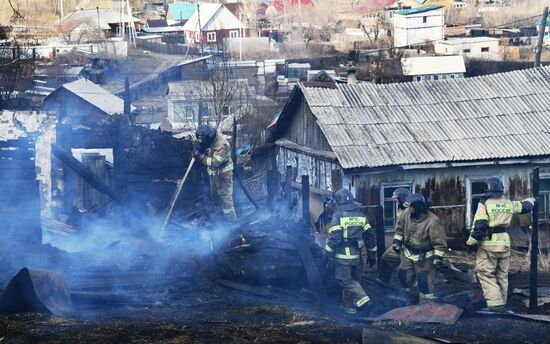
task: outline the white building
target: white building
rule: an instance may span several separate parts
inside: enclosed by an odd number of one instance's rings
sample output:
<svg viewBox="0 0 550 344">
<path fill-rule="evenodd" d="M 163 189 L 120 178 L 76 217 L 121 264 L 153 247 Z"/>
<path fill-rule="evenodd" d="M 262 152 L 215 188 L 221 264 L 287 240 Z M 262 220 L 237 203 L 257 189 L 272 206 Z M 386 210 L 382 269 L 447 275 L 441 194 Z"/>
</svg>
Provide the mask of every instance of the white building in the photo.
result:
<svg viewBox="0 0 550 344">
<path fill-rule="evenodd" d="M 545 31 L 543 39 L 544 44 L 546 45 L 550 45 L 550 18 L 548 18 L 545 27 Z M 537 32 L 540 32 L 542 25 L 542 18 L 536 22 L 537 30 Z"/>
<path fill-rule="evenodd" d="M 413 81 L 434 80 L 448 79 L 463 78 L 466 71 L 464 59 L 463 55 L 445 56 L 427 56 L 418 56 L 402 58 L 401 61 L 403 75 L 411 77 Z"/>
<path fill-rule="evenodd" d="M 499 45 L 499 39 L 491 37 L 462 37 L 460 38 L 450 38 L 435 43 L 434 48 L 435 54 L 442 55 L 463 55 L 468 58 L 473 59 L 478 59 L 499 61 L 503 59 Z"/>
<path fill-rule="evenodd" d="M 394 29 L 394 46 L 401 47 L 431 42 L 438 40 L 443 39 L 444 35 L 443 27 L 444 25 L 444 17 L 443 6 L 439 6 L 429 5 L 395 12 L 393 19 Z"/>
</svg>

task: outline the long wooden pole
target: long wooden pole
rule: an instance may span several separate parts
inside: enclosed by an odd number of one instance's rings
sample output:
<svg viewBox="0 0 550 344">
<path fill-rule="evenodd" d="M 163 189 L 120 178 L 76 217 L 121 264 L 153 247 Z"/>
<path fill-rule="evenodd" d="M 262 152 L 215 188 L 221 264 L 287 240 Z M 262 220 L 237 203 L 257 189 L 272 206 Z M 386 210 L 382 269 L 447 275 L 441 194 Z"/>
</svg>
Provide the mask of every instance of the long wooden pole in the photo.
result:
<svg viewBox="0 0 550 344">
<path fill-rule="evenodd" d="M 539 67 L 540 65 L 541 56 L 543 44 L 545 33 L 546 26 L 548 18 L 548 6 L 545 6 L 540 27 L 537 44 L 535 52 L 535 58 L 534 67 Z"/>
<path fill-rule="evenodd" d="M 530 256 L 531 260 L 530 269 L 530 287 L 529 310 L 531 313 L 536 312 L 537 308 L 538 290 L 537 291 L 538 281 L 538 221 L 539 215 L 538 211 L 539 183 L 539 168 L 538 166 L 533 170 L 532 187 L 532 196 L 536 199 L 532 214 L 531 248 Z"/>
<path fill-rule="evenodd" d="M 174 207 L 177 200 L 184 184 L 196 160 L 193 156 L 190 162 L 188 167 L 184 175 L 184 176 L 178 183 L 176 191 L 173 196 L 170 205 L 169 209 L 166 215 L 161 228 L 159 238 L 162 239 L 166 227 L 169 220 Z"/>
</svg>

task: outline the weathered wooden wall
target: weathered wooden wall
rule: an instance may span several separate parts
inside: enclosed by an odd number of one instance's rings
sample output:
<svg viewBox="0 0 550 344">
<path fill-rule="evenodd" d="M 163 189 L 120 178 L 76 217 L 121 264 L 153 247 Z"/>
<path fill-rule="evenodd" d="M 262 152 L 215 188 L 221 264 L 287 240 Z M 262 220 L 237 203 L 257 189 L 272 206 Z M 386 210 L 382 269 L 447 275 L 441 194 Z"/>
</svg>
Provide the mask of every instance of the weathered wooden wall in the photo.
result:
<svg viewBox="0 0 550 344">
<path fill-rule="evenodd" d="M 403 183 L 411 183 L 413 192 L 422 192 L 430 198 L 434 207 L 434 211 L 440 218 L 447 231 L 448 239 L 454 242 L 463 242 L 469 232 L 471 223 L 466 220 L 473 218 L 473 213 L 467 209 L 471 207 L 469 200 L 470 196 L 470 180 L 480 181 L 492 176 L 502 176 L 505 187 L 505 192 L 512 200 L 521 200 L 530 196 L 530 174 L 535 165 L 529 164 L 522 165 L 495 165 L 464 167 L 452 167 L 436 169 L 398 170 L 369 175 L 365 174 L 353 175 L 353 184 L 352 188 L 355 192 L 357 200 L 366 205 L 381 205 L 380 192 L 382 186 Z M 514 216 L 512 227 L 527 227 L 530 223 L 530 215 Z M 550 173 L 550 166 L 541 165 L 541 173 Z"/>
<path fill-rule="evenodd" d="M 0 230 L 2 237 L 0 244 L 3 249 L 22 245 L 29 247 L 41 245 L 42 241 L 42 236 L 40 220 L 40 207 L 39 184 L 36 178 L 35 155 L 35 139 L 31 137 L 16 140 L 0 141 Z"/>
</svg>

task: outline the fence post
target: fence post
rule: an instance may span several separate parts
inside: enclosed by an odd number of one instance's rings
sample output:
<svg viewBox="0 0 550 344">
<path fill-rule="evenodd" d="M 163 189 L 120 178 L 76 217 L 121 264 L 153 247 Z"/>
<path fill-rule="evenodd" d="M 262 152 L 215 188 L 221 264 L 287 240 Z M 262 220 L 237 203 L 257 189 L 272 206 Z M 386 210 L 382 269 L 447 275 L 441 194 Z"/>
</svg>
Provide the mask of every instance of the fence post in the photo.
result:
<svg viewBox="0 0 550 344">
<path fill-rule="evenodd" d="M 383 207 L 384 206 L 380 205 L 376 208 L 376 233 L 377 247 L 377 251 L 378 263 L 380 263 L 380 260 L 382 255 L 385 251 L 386 250 L 385 243 L 385 233 L 383 215 Z"/>
<path fill-rule="evenodd" d="M 310 192 L 309 177 L 308 175 L 302 175 L 301 178 L 302 203 L 302 219 L 304 227 L 305 228 L 310 229 L 311 222 L 310 215 L 309 196 Z"/>
<path fill-rule="evenodd" d="M 531 249 L 530 256 L 531 260 L 530 269 L 530 287 L 529 310 L 530 313 L 536 312 L 537 308 L 538 290 L 538 244 L 538 219 L 539 215 L 538 212 L 539 204 L 538 200 L 539 194 L 539 168 L 538 166 L 533 170 L 532 185 L 532 195 L 536 200 L 532 213 Z"/>
<path fill-rule="evenodd" d="M 291 208 L 291 204 L 292 196 L 291 198 L 292 189 L 292 185 L 291 185 L 293 177 L 292 175 L 293 171 L 292 170 L 292 166 L 288 165 L 287 165 L 285 177 L 285 189 L 284 191 L 285 201 L 289 210 Z"/>
</svg>

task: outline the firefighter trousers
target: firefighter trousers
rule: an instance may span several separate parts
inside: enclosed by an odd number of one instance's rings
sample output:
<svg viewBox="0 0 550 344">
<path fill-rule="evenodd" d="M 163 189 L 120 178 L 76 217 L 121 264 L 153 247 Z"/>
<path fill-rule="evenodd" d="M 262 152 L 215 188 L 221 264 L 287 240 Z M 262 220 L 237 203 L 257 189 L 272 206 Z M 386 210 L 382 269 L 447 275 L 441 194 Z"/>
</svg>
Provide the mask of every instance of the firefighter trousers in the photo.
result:
<svg viewBox="0 0 550 344">
<path fill-rule="evenodd" d="M 403 288 L 408 292 L 414 287 L 416 281 L 417 283 L 421 301 L 422 300 L 431 300 L 435 299 L 434 292 L 434 282 L 435 270 L 432 258 L 425 259 L 423 263 L 406 258 L 402 253 L 398 274 L 399 280 Z"/>
<path fill-rule="evenodd" d="M 378 279 L 386 283 L 390 280 L 392 272 L 397 269 L 400 264 L 400 255 L 395 252 L 390 245 L 383 254 L 380 261 L 378 269 L 379 269 L 378 275 Z"/>
<path fill-rule="evenodd" d="M 342 289 L 344 295 L 348 294 L 351 295 L 351 299 L 354 307 L 359 308 L 363 306 L 370 301 L 370 299 L 360 283 L 362 274 L 362 264 L 360 260 L 348 260 L 335 258 L 335 278 Z M 346 306 L 346 297 L 344 296 L 344 306 Z"/>
<path fill-rule="evenodd" d="M 507 303 L 508 289 L 508 273 L 510 261 L 510 250 L 503 252 L 491 252 L 479 247 L 477 253 L 476 258 L 475 271 L 482 288 L 484 297 L 488 307 L 494 307 L 503 306 Z"/>
<path fill-rule="evenodd" d="M 220 173 L 216 175 L 210 175 L 210 189 L 211 197 L 215 205 L 221 207 L 224 215 L 224 219 L 229 220 L 236 220 L 236 212 L 234 207 L 233 198 L 233 172 L 228 172 L 224 173 Z"/>
</svg>

